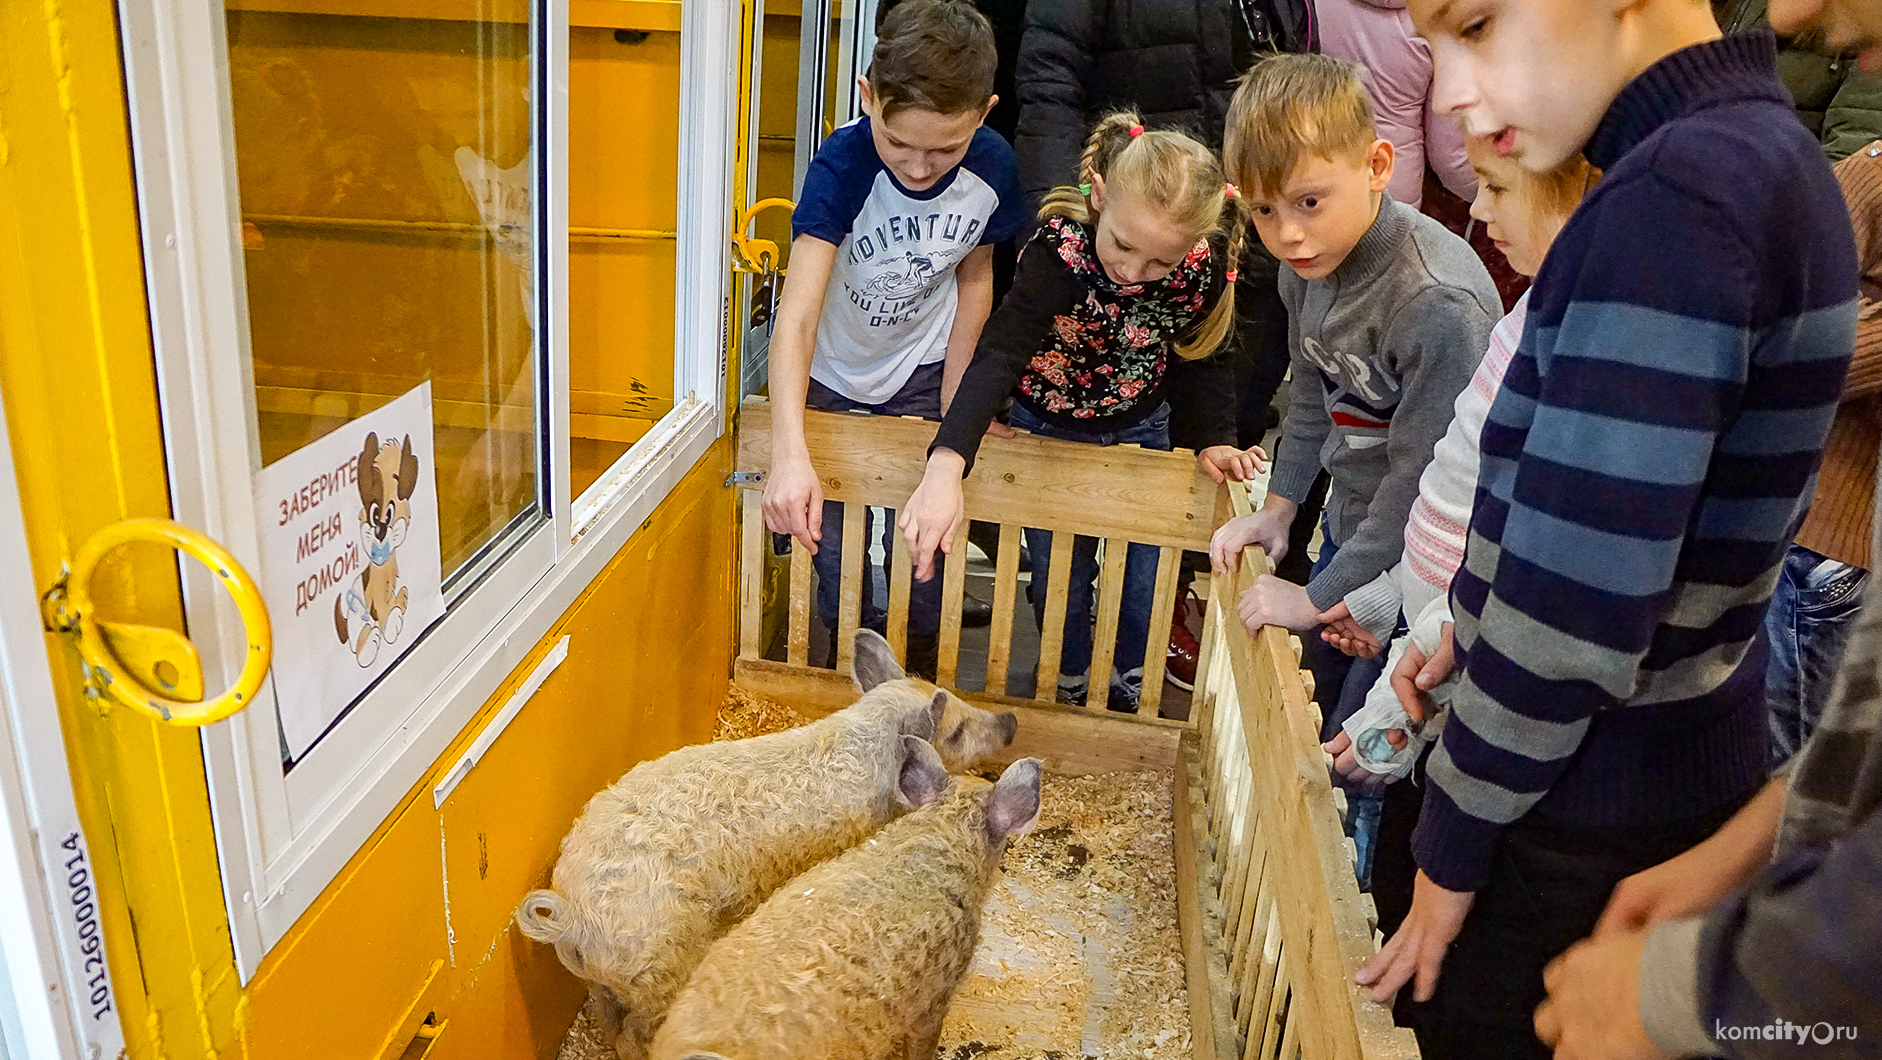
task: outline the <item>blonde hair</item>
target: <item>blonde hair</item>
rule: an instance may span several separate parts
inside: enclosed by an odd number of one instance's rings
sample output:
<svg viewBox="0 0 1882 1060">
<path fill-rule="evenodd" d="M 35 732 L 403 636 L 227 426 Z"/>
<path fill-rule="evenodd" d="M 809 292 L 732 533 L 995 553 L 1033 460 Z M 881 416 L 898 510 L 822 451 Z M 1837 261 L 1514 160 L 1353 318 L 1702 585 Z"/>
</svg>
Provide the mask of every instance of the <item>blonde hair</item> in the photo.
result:
<svg viewBox="0 0 1882 1060">
<path fill-rule="evenodd" d="M 1039 218 L 1058 216 L 1090 226 L 1099 216 L 1090 199 L 1090 188 L 1102 176 L 1108 198 L 1130 197 L 1158 208 L 1171 223 L 1199 240 L 1227 232 L 1226 266 L 1231 278 L 1237 270 L 1244 242 L 1244 223 L 1240 210 L 1231 199 L 1220 163 L 1210 149 L 1184 133 L 1171 130 L 1142 130 L 1142 119 L 1132 111 L 1117 111 L 1100 118 L 1090 135 L 1080 161 L 1080 187 L 1058 186 L 1043 199 Z M 1175 346 L 1178 356 L 1190 360 L 1205 358 L 1216 351 L 1228 337 L 1234 320 L 1234 282 L 1227 282 L 1212 311 L 1191 337 Z"/>
<path fill-rule="evenodd" d="M 1333 159 L 1362 152 L 1377 139 L 1372 108 L 1356 67 L 1346 61 L 1318 54 L 1281 54 L 1260 61 L 1243 76 L 1227 111 L 1223 156 L 1230 179 L 1246 190 L 1269 194 L 1279 191 L 1304 154 Z"/>
<path fill-rule="evenodd" d="M 1511 159 L 1496 155 L 1488 137 L 1467 137 L 1465 146 L 1469 162 L 1480 178 L 1508 188 L 1522 200 L 1525 209 L 1536 212 L 1527 221 L 1533 225 L 1542 213 L 1558 219 L 1565 219 L 1577 209 L 1585 196 L 1601 176 L 1601 171 L 1576 152 L 1552 170 L 1539 173 L 1527 169 Z"/>
</svg>

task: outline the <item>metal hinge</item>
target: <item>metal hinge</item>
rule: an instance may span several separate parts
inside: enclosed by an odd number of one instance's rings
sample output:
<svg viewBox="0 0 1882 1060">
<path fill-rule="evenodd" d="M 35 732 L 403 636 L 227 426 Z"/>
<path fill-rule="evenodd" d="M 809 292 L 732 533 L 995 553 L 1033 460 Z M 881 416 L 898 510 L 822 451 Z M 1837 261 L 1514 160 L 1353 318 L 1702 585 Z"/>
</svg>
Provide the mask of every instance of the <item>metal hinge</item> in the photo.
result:
<svg viewBox="0 0 1882 1060">
<path fill-rule="evenodd" d="M 755 485 L 763 482 L 765 473 L 756 471 L 736 471 L 728 475 L 724 483 L 726 488 L 743 485 Z"/>
</svg>

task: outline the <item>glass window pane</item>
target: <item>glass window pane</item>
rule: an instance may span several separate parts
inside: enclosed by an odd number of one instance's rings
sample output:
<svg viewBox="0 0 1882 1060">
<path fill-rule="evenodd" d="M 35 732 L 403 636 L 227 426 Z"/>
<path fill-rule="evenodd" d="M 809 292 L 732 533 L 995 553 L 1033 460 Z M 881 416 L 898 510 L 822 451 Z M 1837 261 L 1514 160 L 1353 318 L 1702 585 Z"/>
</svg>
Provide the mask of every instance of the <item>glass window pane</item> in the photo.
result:
<svg viewBox="0 0 1882 1060">
<path fill-rule="evenodd" d="M 227 27 L 248 305 L 262 462 L 268 464 L 430 379 L 432 388 L 443 569 L 448 581 L 509 527 L 531 521 L 539 496 L 538 362 L 535 337 L 531 34 L 529 6 L 514 0 L 389 0 L 379 5 L 312 0 L 230 0 Z"/>
<path fill-rule="evenodd" d="M 570 342 L 570 489 L 577 498 L 673 407 L 680 40 L 677 19 L 648 11 L 639 28 L 574 25 L 570 40 Z"/>
</svg>

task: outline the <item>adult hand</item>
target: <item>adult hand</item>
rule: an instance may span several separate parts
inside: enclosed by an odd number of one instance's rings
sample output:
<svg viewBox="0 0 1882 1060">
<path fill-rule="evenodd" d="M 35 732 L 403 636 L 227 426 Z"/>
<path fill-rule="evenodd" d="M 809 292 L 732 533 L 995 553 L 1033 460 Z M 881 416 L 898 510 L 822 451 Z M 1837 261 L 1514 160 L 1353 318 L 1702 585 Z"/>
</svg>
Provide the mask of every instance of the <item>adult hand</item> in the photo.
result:
<svg viewBox="0 0 1882 1060">
<path fill-rule="evenodd" d="M 1662 921 L 1702 912 L 1721 900 L 1770 861 L 1788 787 L 1783 778 L 1775 778 L 1711 836 L 1683 854 L 1624 879 L 1613 892 L 1594 933 L 1597 938 L 1613 933 L 1648 930 Z"/>
<path fill-rule="evenodd" d="M 1386 1004 L 1397 990 L 1415 978 L 1414 999 L 1421 1002 L 1430 1000 L 1437 984 L 1444 958 L 1474 902 L 1474 892 L 1451 891 L 1437 885 L 1421 869 L 1415 879 L 1413 903 L 1397 932 L 1354 977 L 1360 985 L 1373 986 L 1372 1001 Z"/>
<path fill-rule="evenodd" d="M 1342 730 L 1331 740 L 1322 744 L 1323 750 L 1333 757 L 1333 771 L 1344 787 L 1370 793 L 1382 790 L 1397 778 L 1389 774 L 1376 773 L 1360 764 L 1350 736 Z M 1387 730 L 1387 740 L 1395 750 L 1403 749 L 1408 739 L 1403 730 Z"/>
<path fill-rule="evenodd" d="M 1218 485 L 1230 479 L 1237 481 L 1246 481 L 1267 470 L 1267 453 L 1258 446 L 1243 450 L 1227 444 L 1205 448 L 1197 453 L 1197 463 Z"/>
<path fill-rule="evenodd" d="M 1705 842 L 1682 854 L 1624 879 L 1613 892 L 1594 933 L 1597 937 L 1648 930 L 1663 921 L 1701 912 L 1732 892 L 1742 878 Z"/>
<path fill-rule="evenodd" d="M 787 533 L 801 541 L 812 556 L 818 552 L 823 511 L 823 497 L 819 480 L 806 451 L 794 454 L 780 454 L 774 459 L 763 490 L 762 510 L 767 528 L 775 533 Z"/>
<path fill-rule="evenodd" d="M 965 465 L 964 459 L 949 449 L 937 449 L 930 457 L 922 482 L 899 511 L 897 524 L 907 543 L 916 580 L 926 581 L 933 577 L 935 549 L 951 556 L 956 533 L 965 518 L 961 475 Z"/>
<path fill-rule="evenodd" d="M 1640 1013 L 1639 969 L 1647 932 L 1631 931 L 1580 941 L 1551 963 L 1544 971 L 1544 982 L 1548 995 L 1533 1014 L 1536 1036 L 1553 1048 L 1555 1060 L 1670 1060 L 1671 1055 L 1659 1049 L 1647 1035 Z"/>
<path fill-rule="evenodd" d="M 1238 570 L 1241 550 L 1250 545 L 1256 545 L 1262 548 L 1272 562 L 1278 563 L 1288 552 L 1288 534 L 1297 506 L 1291 501 L 1271 495 L 1259 512 L 1229 520 L 1212 535 L 1210 547 L 1211 560 L 1216 567 L 1233 573 Z"/>
<path fill-rule="evenodd" d="M 1331 608 L 1317 616 L 1317 621 L 1326 626 L 1321 635 L 1323 640 L 1349 656 L 1370 659 L 1376 657 L 1384 647 L 1370 630 L 1351 617 L 1350 609 L 1344 601 L 1340 601 Z"/>
<path fill-rule="evenodd" d="M 1317 621 L 1318 610 L 1309 597 L 1305 588 L 1270 574 L 1262 574 L 1241 596 L 1238 605 L 1241 621 L 1252 636 L 1264 625 L 1279 625 L 1292 630 L 1310 629 Z"/>
<path fill-rule="evenodd" d="M 1406 712 L 1416 722 L 1423 722 L 1428 714 L 1423 694 L 1435 688 L 1454 671 L 1454 624 L 1446 621 L 1442 626 L 1441 640 L 1437 650 L 1428 657 L 1415 643 L 1410 643 L 1391 673 L 1391 684 Z"/>
</svg>

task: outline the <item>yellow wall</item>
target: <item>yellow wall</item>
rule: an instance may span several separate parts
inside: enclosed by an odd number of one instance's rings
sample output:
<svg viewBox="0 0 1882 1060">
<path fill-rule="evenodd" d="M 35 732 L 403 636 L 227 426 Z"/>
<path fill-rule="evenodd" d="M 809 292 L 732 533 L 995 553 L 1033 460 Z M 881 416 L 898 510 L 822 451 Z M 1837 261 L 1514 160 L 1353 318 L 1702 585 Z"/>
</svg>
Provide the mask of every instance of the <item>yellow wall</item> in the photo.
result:
<svg viewBox="0 0 1882 1060">
<path fill-rule="evenodd" d="M 729 672 L 733 613 L 732 495 L 721 484 L 732 460 L 724 440 L 685 479 L 441 759 L 449 762 L 553 641 L 568 634 L 571 654 L 439 811 L 429 801 L 435 766 L 242 990 L 234 974 L 197 733 L 87 706 L 66 644 L 51 640 L 71 768 L 92 847 L 118 1004 L 133 1057 L 370 1057 L 432 1009 L 449 1022 L 433 1056 L 549 1057 L 579 1002 L 580 988 L 545 949 L 517 940 L 507 914 L 524 891 L 546 879 L 559 839 L 587 796 L 640 760 L 706 737 Z M 0 5 L 0 380 L 27 517 L 32 569 L 42 587 L 85 536 L 125 516 L 167 514 L 167 488 L 144 292 L 116 29 L 109 5 Z M 131 552 L 107 568 L 96 592 L 109 617 L 179 625 L 178 593 L 170 554 Z M 436 961 L 431 992 L 416 996 Z"/>
<path fill-rule="evenodd" d="M 434 1057 L 552 1057 L 583 996 L 581 987 L 544 948 L 515 933 L 508 918 L 524 892 L 545 884 L 561 838 L 587 798 L 639 761 L 710 737 L 713 715 L 728 680 L 733 608 L 732 497 L 722 484 L 732 461 L 729 441 L 721 441 L 620 553 L 459 739 L 466 744 L 557 638 L 570 635 L 569 655 L 439 811 L 429 794 L 443 768 L 435 768 L 267 960 L 250 989 L 252 1007 L 242 1055 L 268 1060 L 368 1056 L 412 1004 L 434 960 L 446 961 L 436 993 L 425 1003 L 449 1021 Z M 463 749 L 459 745 L 439 759 L 447 767 Z"/>
<path fill-rule="evenodd" d="M 676 226 L 680 33 L 629 29 L 625 40 L 616 40 L 616 29 L 576 25 L 570 33 L 570 224 L 576 231 L 569 244 L 571 413 L 575 419 L 572 486 L 578 494 L 628 448 L 673 401 L 675 240 L 671 238 L 612 239 L 579 234 L 585 229 L 672 232 Z M 602 418 L 637 412 L 640 431 Z"/>
</svg>

